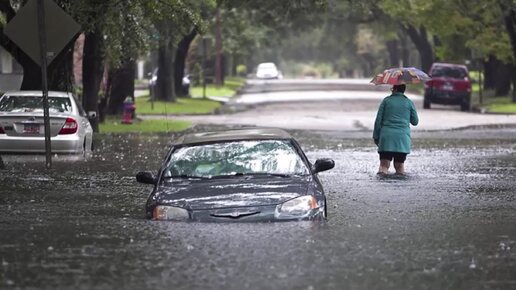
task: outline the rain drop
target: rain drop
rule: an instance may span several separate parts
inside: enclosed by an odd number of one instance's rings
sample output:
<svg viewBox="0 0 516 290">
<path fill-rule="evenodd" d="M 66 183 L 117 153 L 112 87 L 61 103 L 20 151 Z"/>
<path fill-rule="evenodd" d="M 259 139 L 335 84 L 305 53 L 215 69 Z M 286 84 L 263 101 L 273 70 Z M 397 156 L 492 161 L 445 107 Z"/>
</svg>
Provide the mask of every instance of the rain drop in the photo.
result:
<svg viewBox="0 0 516 290">
<path fill-rule="evenodd" d="M 469 269 L 476 269 L 476 267 L 477 267 L 474 259 L 472 258 L 471 262 L 469 266 Z"/>
</svg>

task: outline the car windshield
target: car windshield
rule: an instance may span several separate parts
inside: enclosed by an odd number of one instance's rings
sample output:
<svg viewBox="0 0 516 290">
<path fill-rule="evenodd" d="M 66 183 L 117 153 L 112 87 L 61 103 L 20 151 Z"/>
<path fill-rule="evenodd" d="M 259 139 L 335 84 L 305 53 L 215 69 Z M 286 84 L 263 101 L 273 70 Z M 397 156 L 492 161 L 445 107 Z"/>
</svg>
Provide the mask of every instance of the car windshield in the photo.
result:
<svg viewBox="0 0 516 290">
<path fill-rule="evenodd" d="M 43 103 L 42 105 L 43 98 L 38 96 L 5 96 L 0 99 L 0 111 L 7 112 L 43 112 Z M 59 97 L 49 97 L 48 99 L 50 112 L 72 112 L 71 102 L 69 98 Z"/>
<path fill-rule="evenodd" d="M 210 178 L 216 176 L 253 175 L 265 174 L 282 175 L 300 175 L 307 174 L 308 170 L 305 164 L 290 141 L 282 140 L 258 140 L 256 141 L 242 141 L 208 144 L 184 147 L 179 148 L 174 151 L 164 173 L 164 178 L 177 177 L 206 177 Z"/>
<path fill-rule="evenodd" d="M 447 77 L 461 79 L 465 78 L 467 75 L 467 73 L 465 69 L 458 67 L 445 67 L 439 66 L 441 67 L 435 67 L 432 71 L 431 73 L 432 77 Z"/>
</svg>

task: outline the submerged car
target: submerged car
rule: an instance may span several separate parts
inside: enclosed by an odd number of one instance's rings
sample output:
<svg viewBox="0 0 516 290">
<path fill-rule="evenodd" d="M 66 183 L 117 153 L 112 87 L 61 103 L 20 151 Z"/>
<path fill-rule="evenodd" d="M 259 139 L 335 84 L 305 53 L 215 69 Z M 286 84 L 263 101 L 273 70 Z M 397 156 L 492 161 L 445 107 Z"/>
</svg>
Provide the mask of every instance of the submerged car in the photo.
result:
<svg viewBox="0 0 516 290">
<path fill-rule="evenodd" d="M 259 222 L 298 220 L 324 220 L 326 216 L 326 197 L 317 173 L 334 168 L 334 161 L 330 159 L 318 159 L 315 163 L 311 164 L 294 138 L 288 133 L 280 129 L 259 128 L 200 133 L 185 135 L 175 142 L 168 153 L 165 161 L 157 175 L 147 171 L 138 173 L 136 177 L 137 181 L 155 185 L 146 203 L 146 218 L 158 220 L 193 221 L 217 222 L 222 221 Z"/>
<path fill-rule="evenodd" d="M 45 153 L 45 135 L 43 111 L 43 99 L 41 91 L 12 91 L 4 94 L 0 99 L 0 152 L 23 153 Z M 48 91 L 51 144 L 51 153 L 83 153 L 92 151 L 93 137 L 93 131 L 86 113 L 73 94 L 69 92 L 62 92 Z"/>
<path fill-rule="evenodd" d="M 466 111 L 470 109 L 471 95 L 471 80 L 469 79 L 468 70 L 465 65 L 445 63 L 434 63 L 430 69 L 431 80 L 426 82 L 424 86 L 425 88 L 424 101 L 423 105 L 425 109 L 430 109 L 432 103 L 447 105 L 460 105 L 462 111 Z"/>
</svg>

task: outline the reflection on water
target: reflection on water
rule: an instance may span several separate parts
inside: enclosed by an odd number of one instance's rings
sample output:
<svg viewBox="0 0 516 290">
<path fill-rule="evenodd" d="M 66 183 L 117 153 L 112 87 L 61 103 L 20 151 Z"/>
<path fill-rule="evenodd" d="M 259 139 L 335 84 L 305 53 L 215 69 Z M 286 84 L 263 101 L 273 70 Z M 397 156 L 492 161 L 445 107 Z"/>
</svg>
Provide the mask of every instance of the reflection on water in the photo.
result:
<svg viewBox="0 0 516 290">
<path fill-rule="evenodd" d="M 379 178 L 375 175 L 378 164 L 376 149 L 369 138 L 335 138 L 303 132 L 293 132 L 311 160 L 328 157 L 335 159 L 337 167 L 319 175 L 327 193 L 329 220 L 325 223 L 295 222 L 264 224 L 215 224 L 156 222 L 144 219 L 143 206 L 152 187 L 134 182 L 134 174 L 141 170 L 157 170 L 163 161 L 171 136 L 104 136 L 98 140 L 97 150 L 90 158 L 74 160 L 66 156 L 55 158 L 51 172 L 44 169 L 44 156 L 28 157 L 3 156 L 8 168 L 0 170 L 0 288 L 155 289 L 369 289 L 477 289 L 490 288 L 509 289 L 516 284 L 516 221 L 515 174 L 516 155 L 512 142 L 493 139 L 450 140 L 416 139 L 414 152 L 408 156 L 406 164 L 407 176 Z"/>
</svg>

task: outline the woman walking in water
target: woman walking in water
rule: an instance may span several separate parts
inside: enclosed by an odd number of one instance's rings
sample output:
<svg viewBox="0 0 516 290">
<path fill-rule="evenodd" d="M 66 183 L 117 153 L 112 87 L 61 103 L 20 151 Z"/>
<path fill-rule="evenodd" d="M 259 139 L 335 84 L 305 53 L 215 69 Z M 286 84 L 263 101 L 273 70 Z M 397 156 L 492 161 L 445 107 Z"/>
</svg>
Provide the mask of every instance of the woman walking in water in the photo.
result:
<svg viewBox="0 0 516 290">
<path fill-rule="evenodd" d="M 378 174 L 383 175 L 387 174 L 392 160 L 394 160 L 394 167 L 397 175 L 405 175 L 404 164 L 407 154 L 410 154 L 411 145 L 410 124 L 415 126 L 419 123 L 418 115 L 413 102 L 404 95 L 406 84 L 394 85 L 391 90 L 392 94 L 384 99 L 380 105 L 376 117 L 374 128 L 373 137 L 374 141 L 378 148 L 380 163 Z"/>
</svg>

